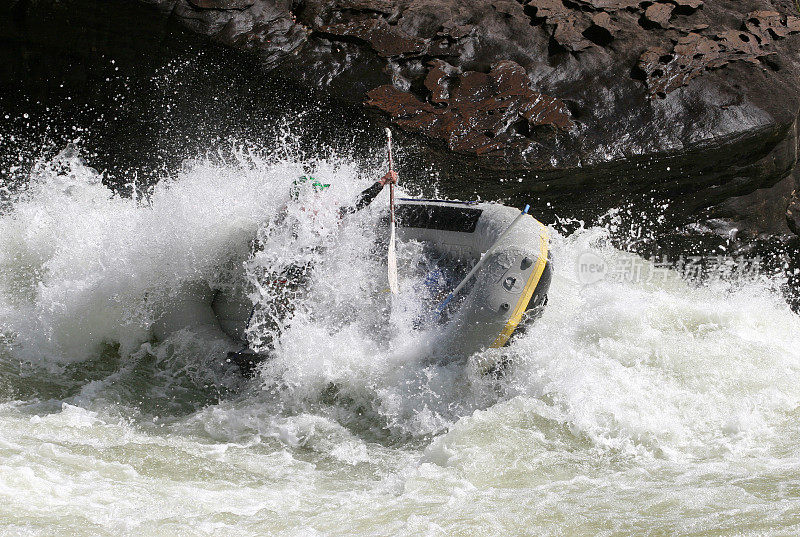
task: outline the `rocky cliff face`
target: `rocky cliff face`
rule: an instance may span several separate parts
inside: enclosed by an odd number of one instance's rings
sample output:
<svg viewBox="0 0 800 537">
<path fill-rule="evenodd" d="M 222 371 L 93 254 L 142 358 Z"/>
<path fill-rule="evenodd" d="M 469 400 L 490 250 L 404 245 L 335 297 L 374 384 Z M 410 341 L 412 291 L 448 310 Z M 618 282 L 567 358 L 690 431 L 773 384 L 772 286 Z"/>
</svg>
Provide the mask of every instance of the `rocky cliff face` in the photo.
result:
<svg viewBox="0 0 800 537">
<path fill-rule="evenodd" d="M 264 73 L 299 90 L 318 90 L 392 123 L 435 158 L 447 181 L 465 184 L 479 183 L 496 197 L 548 200 L 559 206 L 608 208 L 637 195 L 654 195 L 671 201 L 670 213 L 678 219 L 721 218 L 757 233 L 788 234 L 798 229 L 798 202 L 792 196 L 797 175 L 797 117 L 800 106 L 800 13 L 794 0 L 336 0 L 139 0 L 114 9 L 112 4 L 90 0 L 16 0 L 0 10 L 8 18 L 0 23 L 0 32 L 25 40 L 26 25 L 42 26 L 37 38 L 55 44 L 62 32 L 44 30 L 42 12 L 67 13 L 74 27 L 96 26 L 104 43 L 120 42 L 129 50 L 196 36 L 256 57 Z M 72 48 L 92 42 L 84 29 Z M 51 26 L 58 27 L 63 16 L 52 16 Z"/>
<path fill-rule="evenodd" d="M 774 187 L 791 175 L 797 161 L 797 116 L 800 105 L 800 12 L 792 0 L 407 0 L 392 2 L 380 0 L 139 0 L 154 5 L 166 17 L 221 44 L 257 53 L 266 69 L 294 83 L 320 87 L 343 99 L 360 102 L 438 151 L 474 164 L 482 179 L 522 177 L 509 193 L 533 193 L 552 199 L 583 203 L 600 191 L 623 193 L 654 191 L 678 200 L 673 209 L 689 215 L 710 208 L 757 229 L 759 220 L 742 196 L 769 197 L 757 210 L 780 216 L 776 230 L 789 233 L 785 216 L 791 191 Z"/>
</svg>

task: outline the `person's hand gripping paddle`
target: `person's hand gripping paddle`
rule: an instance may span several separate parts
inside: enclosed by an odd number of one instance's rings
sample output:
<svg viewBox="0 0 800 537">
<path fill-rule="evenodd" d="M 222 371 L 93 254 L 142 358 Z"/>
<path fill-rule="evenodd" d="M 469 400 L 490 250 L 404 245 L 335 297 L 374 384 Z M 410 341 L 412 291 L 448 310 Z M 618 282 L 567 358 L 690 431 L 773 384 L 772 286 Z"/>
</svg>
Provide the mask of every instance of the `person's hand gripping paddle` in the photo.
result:
<svg viewBox="0 0 800 537">
<path fill-rule="evenodd" d="M 394 190 L 396 179 L 390 182 L 390 234 L 387 259 L 388 263 L 388 279 L 390 291 L 393 295 L 398 295 L 398 280 L 396 252 L 395 223 Z M 392 138 L 390 129 L 387 128 L 388 153 L 390 174 L 395 177 L 394 171 L 392 151 Z"/>
</svg>

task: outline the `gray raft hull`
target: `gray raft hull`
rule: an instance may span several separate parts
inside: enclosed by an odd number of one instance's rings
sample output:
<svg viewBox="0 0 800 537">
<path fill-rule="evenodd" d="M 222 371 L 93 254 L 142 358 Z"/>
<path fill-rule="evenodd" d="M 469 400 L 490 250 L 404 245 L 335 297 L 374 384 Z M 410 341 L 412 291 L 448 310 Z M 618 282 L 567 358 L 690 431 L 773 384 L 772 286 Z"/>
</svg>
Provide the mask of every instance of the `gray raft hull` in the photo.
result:
<svg viewBox="0 0 800 537">
<path fill-rule="evenodd" d="M 525 215 L 503 239 L 473 278 L 444 314 L 444 322 L 432 347 L 437 357 L 447 360 L 465 357 L 487 348 L 497 348 L 505 346 L 517 329 L 537 316 L 545 305 L 551 277 L 549 254 L 549 237 L 547 228 L 531 216 Z M 520 210 L 494 203 L 472 203 L 432 200 L 399 199 L 396 206 L 398 241 L 419 241 L 435 256 L 470 266 L 474 265 L 497 240 L 519 214 Z M 169 302 L 152 327 L 154 336 L 161 341 L 177 330 L 189 330 L 237 352 L 247 346 L 245 333 L 253 306 L 243 291 L 231 293 L 215 292 L 202 282 L 185 285 Z"/>
<path fill-rule="evenodd" d="M 551 277 L 551 268 L 549 258 L 549 235 L 546 227 L 527 214 L 500 242 L 463 292 L 464 296 L 453 299 L 455 304 L 436 343 L 437 354 L 445 358 L 467 356 L 486 348 L 499 348 L 506 344 L 519 326 L 536 317 L 545 305 Z M 437 255 L 458 260 L 470 266 L 474 265 L 498 239 L 520 213 L 519 209 L 491 203 L 470 203 L 430 200 L 400 199 L 397 205 L 398 240 L 415 240 L 423 243 Z"/>
</svg>

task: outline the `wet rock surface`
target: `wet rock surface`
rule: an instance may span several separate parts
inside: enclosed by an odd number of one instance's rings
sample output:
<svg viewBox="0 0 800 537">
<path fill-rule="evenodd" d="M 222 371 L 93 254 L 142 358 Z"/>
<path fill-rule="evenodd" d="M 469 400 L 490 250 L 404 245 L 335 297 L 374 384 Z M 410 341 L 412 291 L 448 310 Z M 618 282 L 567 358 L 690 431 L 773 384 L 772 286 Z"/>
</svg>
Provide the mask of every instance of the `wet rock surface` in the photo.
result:
<svg viewBox="0 0 800 537">
<path fill-rule="evenodd" d="M 552 132 L 569 130 L 575 127 L 567 106 L 562 100 L 532 90 L 524 68 L 511 61 L 497 62 L 486 74 L 473 71 L 462 72 L 439 59 L 428 64 L 429 69 L 423 85 L 429 92 L 424 101 L 389 84 L 368 91 L 366 104 L 389 114 L 395 124 L 408 131 L 423 134 L 430 139 L 444 141 L 449 149 L 456 152 L 471 152 L 479 156 L 507 157 L 527 151 L 531 145 L 528 140 L 531 130 L 545 128 Z M 521 132 L 526 135 L 514 136 Z"/>
<path fill-rule="evenodd" d="M 444 175 L 458 182 L 461 168 L 470 168 L 469 177 L 485 183 L 513 176 L 524 180 L 509 191 L 509 196 L 531 195 L 558 202 L 586 205 L 590 200 L 653 191 L 675 201 L 677 213 L 693 214 L 735 197 L 770 188 L 788 176 L 795 167 L 797 142 L 795 123 L 799 106 L 800 13 L 789 0 L 497 0 L 489 1 L 409 0 L 390 2 L 375 0 L 299 1 L 238 0 L 146 0 L 186 28 L 227 46 L 256 52 L 267 70 L 296 84 L 309 85 L 372 109 L 452 164 Z M 781 198 L 774 207 L 783 216 L 790 200 Z"/>
<path fill-rule="evenodd" d="M 785 188 L 771 189 L 792 174 L 797 160 L 797 114 L 800 107 L 800 14 L 792 0 L 400 0 L 138 0 L 147 22 L 140 30 L 152 42 L 195 36 L 256 57 L 263 72 L 296 90 L 323 93 L 352 104 L 407 133 L 408 145 L 416 144 L 441 171 L 444 182 L 463 192 L 470 190 L 494 198 L 550 201 L 563 207 L 602 211 L 634 197 L 655 195 L 670 201 L 676 220 L 694 218 L 733 199 L 759 192 L 775 197 L 771 216 L 785 219 L 790 199 Z M 16 0 L 6 10 L 14 33 L 53 3 Z M 97 24 L 123 35 L 133 19 L 126 10 L 115 20 L 113 10 L 104 8 Z M 74 11 L 89 14 L 98 7 L 90 1 L 71 1 Z M 743 204 L 729 203 L 719 210 L 727 214 Z"/>
<path fill-rule="evenodd" d="M 679 37 L 672 48 L 653 47 L 645 51 L 640 58 L 638 67 L 645 73 L 651 96 L 665 97 L 669 93 L 687 84 L 690 80 L 706 71 L 721 68 L 732 62 L 744 61 L 759 65 L 763 63 L 776 71 L 780 69 L 779 54 L 773 46 L 775 41 L 800 32 L 800 17 L 782 15 L 774 11 L 755 11 L 748 14 L 740 29 L 727 30 L 714 34 L 708 32 L 704 35 L 694 30 Z M 653 4 L 646 13 L 646 18 L 665 28 L 670 28 L 669 20 L 672 10 L 654 12 L 652 17 L 648 15 L 650 9 L 664 4 Z M 698 29 L 701 33 L 709 27 Z"/>
</svg>

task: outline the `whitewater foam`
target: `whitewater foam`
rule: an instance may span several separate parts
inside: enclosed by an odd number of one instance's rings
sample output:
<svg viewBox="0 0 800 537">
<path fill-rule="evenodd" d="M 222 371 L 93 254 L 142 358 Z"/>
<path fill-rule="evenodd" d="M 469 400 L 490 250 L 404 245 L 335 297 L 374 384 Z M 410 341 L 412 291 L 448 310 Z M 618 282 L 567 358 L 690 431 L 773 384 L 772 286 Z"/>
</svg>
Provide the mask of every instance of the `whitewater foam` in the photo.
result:
<svg viewBox="0 0 800 537">
<path fill-rule="evenodd" d="M 679 279 L 581 282 L 573 267 L 587 250 L 607 260 L 628 255 L 611 247 L 607 230 L 593 226 L 564 237 L 552 228 L 555 274 L 545 314 L 507 348 L 480 353 L 464 364 L 444 365 L 418 359 L 433 335 L 414 326 L 425 305 L 413 268 L 420 258 L 415 244 L 400 245 L 402 301 L 392 305 L 386 295 L 380 245 L 381 200 L 323 236 L 271 233 L 255 265 L 270 267 L 289 261 L 296 246 L 307 247 L 315 263 L 308 291 L 278 343 L 277 354 L 254 381 L 245 381 L 220 364 L 223 352 L 183 332 L 162 343 L 151 339 L 154 303 L 190 279 L 225 286 L 225 266 L 233 259 L 247 260 L 251 241 L 288 202 L 291 183 L 301 173 L 319 174 L 332 184 L 332 201 L 350 200 L 380 172 L 348 161 L 268 158 L 247 151 L 193 160 L 138 201 L 116 194 L 72 150 L 36 167 L 25 190 L 14 192 L 0 218 L 0 374 L 0 532 L 11 534 L 140 535 L 158 534 L 237 535 L 601 534 L 796 533 L 800 500 L 800 381 L 800 321 L 783 302 L 772 280 L 757 278 L 741 286 L 722 281 L 699 286 Z M 504 357 L 512 363 L 501 378 L 484 375 L 485 365 Z M 298 225 L 315 216 L 296 211 Z"/>
</svg>

